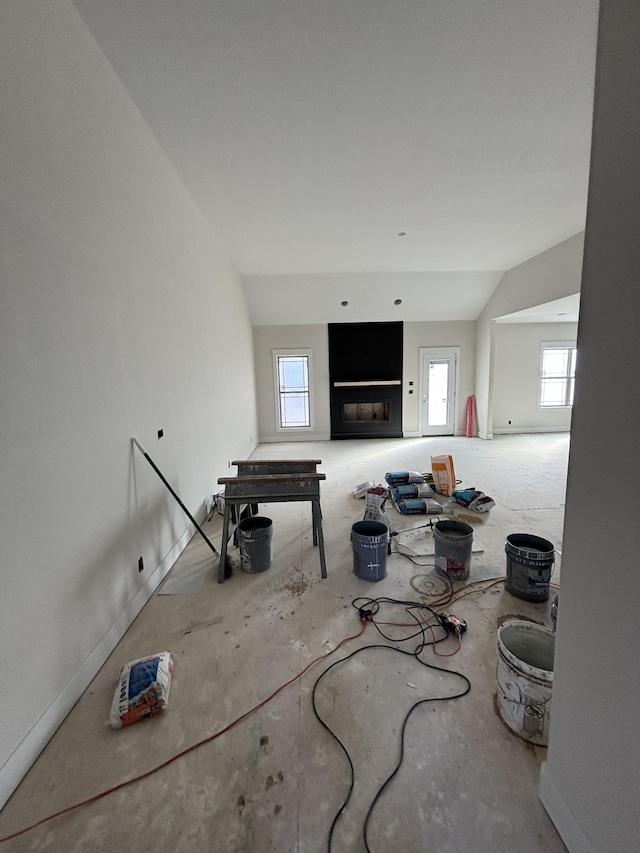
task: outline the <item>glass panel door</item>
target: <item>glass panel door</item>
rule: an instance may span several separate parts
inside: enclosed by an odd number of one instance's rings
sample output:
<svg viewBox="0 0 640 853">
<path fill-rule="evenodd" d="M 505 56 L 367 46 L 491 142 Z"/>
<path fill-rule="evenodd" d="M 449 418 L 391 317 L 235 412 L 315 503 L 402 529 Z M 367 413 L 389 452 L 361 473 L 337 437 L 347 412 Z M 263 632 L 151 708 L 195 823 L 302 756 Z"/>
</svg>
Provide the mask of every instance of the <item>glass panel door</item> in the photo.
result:
<svg viewBox="0 0 640 853">
<path fill-rule="evenodd" d="M 437 360 L 429 359 L 428 364 L 428 380 L 427 411 L 427 425 L 431 427 L 440 426 L 446 426 L 449 420 L 449 383 L 450 363 L 448 359 Z"/>
<path fill-rule="evenodd" d="M 425 351 L 421 355 L 421 409 L 422 435 L 453 435 L 455 431 L 455 393 L 456 383 L 457 353 L 450 351 Z"/>
</svg>

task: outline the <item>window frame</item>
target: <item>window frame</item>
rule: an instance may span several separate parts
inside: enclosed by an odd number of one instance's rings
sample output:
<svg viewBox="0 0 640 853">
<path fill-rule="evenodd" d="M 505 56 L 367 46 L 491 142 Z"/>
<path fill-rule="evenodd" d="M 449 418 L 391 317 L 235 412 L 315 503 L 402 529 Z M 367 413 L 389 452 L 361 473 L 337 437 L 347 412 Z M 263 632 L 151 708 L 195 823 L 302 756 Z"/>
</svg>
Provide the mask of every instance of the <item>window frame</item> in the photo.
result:
<svg viewBox="0 0 640 853">
<path fill-rule="evenodd" d="M 540 352 L 539 384 L 538 399 L 538 411 L 559 410 L 573 409 L 573 402 L 567 402 L 569 397 L 569 391 L 571 387 L 570 379 L 574 379 L 574 394 L 575 392 L 575 370 L 577 354 L 577 345 L 575 340 L 570 341 L 562 341 L 542 342 Z M 568 363 L 568 371 L 564 376 L 554 377 L 563 379 L 565 383 L 565 389 L 564 398 L 566 402 L 561 404 L 543 404 L 542 399 L 543 385 L 545 378 L 555 378 L 553 377 L 545 377 L 543 373 L 545 352 L 552 349 L 573 351 L 573 356 L 570 351 Z M 573 363 L 573 375 L 570 369 Z"/>
<path fill-rule="evenodd" d="M 274 385 L 275 419 L 276 433 L 288 434 L 296 432 L 312 432 L 314 427 L 313 380 L 313 365 L 312 350 L 307 348 L 272 349 Z M 281 418 L 281 395 L 279 365 L 279 358 L 302 357 L 307 359 L 307 369 L 308 389 L 307 387 L 309 422 L 304 426 L 283 426 Z"/>
</svg>

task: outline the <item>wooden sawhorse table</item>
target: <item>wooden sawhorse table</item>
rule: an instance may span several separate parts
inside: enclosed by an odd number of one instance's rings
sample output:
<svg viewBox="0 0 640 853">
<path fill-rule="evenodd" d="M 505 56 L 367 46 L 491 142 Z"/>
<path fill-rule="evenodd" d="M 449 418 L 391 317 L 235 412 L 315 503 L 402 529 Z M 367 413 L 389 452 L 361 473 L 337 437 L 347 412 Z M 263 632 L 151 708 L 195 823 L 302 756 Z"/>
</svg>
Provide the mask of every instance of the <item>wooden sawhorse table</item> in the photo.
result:
<svg viewBox="0 0 640 853">
<path fill-rule="evenodd" d="M 320 482 L 326 479 L 325 474 L 317 472 L 317 466 L 322 460 L 237 460 L 232 463 L 238 467 L 238 477 L 218 478 L 218 483 L 225 486 L 224 519 L 219 568 L 219 583 L 224 582 L 227 547 L 230 534 L 230 519 L 232 506 L 238 507 L 235 517 L 240 518 L 241 505 L 251 506 L 261 503 L 299 501 L 310 501 L 312 505 L 313 544 L 319 546 L 322 579 L 327 577 L 320 500 Z"/>
</svg>

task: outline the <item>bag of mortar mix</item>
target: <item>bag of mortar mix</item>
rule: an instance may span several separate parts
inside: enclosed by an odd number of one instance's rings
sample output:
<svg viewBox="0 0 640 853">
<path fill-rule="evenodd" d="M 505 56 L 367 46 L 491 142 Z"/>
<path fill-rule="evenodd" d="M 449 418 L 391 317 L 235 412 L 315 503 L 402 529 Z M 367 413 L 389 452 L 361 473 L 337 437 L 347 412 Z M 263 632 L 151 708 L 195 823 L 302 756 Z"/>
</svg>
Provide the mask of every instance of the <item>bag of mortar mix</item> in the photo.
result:
<svg viewBox="0 0 640 853">
<path fill-rule="evenodd" d="M 425 483 L 412 483 L 393 486 L 391 490 L 394 502 L 404 499 L 420 498 L 422 499 L 429 498 L 433 498 L 433 490 L 429 484 Z"/>
<path fill-rule="evenodd" d="M 396 503 L 396 507 L 399 512 L 404 515 L 425 514 L 442 513 L 442 507 L 438 501 L 434 499 L 417 499 L 410 499 L 400 500 Z"/>
<path fill-rule="evenodd" d="M 453 459 L 452 455 L 444 455 L 431 456 L 431 464 L 435 491 L 445 496 L 450 497 L 455 489 L 456 484 L 456 480 Z"/>
<path fill-rule="evenodd" d="M 389 496 L 389 490 L 381 486 L 376 486 L 367 490 L 365 498 L 365 511 L 363 520 L 376 521 L 383 523 L 389 528 L 389 522 L 385 510 L 385 503 Z"/>
<path fill-rule="evenodd" d="M 462 490 L 454 491 L 451 497 L 453 501 L 467 508 L 480 513 L 487 512 L 495 506 L 495 501 L 483 492 L 478 490 L 471 489 L 467 490 Z"/>
<path fill-rule="evenodd" d="M 385 475 L 386 482 L 391 486 L 402 484 L 417 483 L 424 483 L 424 476 L 416 471 L 397 471 L 393 472 L 387 472 Z"/>
<path fill-rule="evenodd" d="M 372 480 L 368 480 L 355 486 L 352 492 L 354 498 L 364 498 L 368 489 L 375 487 L 375 482 Z"/>
<path fill-rule="evenodd" d="M 146 717 L 152 716 L 167 709 L 173 669 L 173 657 L 171 652 L 167 651 L 129 662 L 122 669 L 111 706 L 110 724 L 115 729 L 130 725 Z"/>
</svg>

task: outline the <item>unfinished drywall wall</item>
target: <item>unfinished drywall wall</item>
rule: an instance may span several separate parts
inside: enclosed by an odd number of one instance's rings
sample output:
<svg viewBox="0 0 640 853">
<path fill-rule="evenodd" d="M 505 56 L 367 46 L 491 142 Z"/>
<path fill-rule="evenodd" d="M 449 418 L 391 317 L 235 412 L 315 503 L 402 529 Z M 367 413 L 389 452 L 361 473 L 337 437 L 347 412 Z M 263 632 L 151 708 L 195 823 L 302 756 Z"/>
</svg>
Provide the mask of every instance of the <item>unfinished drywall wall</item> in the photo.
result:
<svg viewBox="0 0 640 853">
<path fill-rule="evenodd" d="M 493 425 L 494 385 L 493 372 L 494 368 L 495 318 L 580 292 L 580 282 L 584 236 L 582 232 L 505 273 L 494 293 L 479 317 L 476 328 L 476 366 L 475 391 L 477 400 L 478 430 L 481 437 L 491 438 Z"/>
<path fill-rule="evenodd" d="M 577 323 L 552 323 L 548 324 L 530 323 L 498 323 L 495 327 L 493 407 L 493 433 L 549 431 L 563 431 L 571 429 L 571 409 L 539 409 L 541 348 L 543 342 L 576 342 Z"/>
<path fill-rule="evenodd" d="M 420 348 L 461 347 L 461 357 L 459 367 L 459 396 L 457 402 L 457 417 L 456 430 L 458 434 L 464 434 L 466 427 L 466 405 L 469 395 L 474 394 L 475 364 L 475 322 L 463 321 L 459 322 L 405 322 L 404 327 L 403 400 L 403 431 L 405 436 L 419 436 L 421 395 L 420 382 Z M 409 386 L 409 382 L 413 382 L 413 386 Z M 413 394 L 408 393 L 413 389 Z"/>
<path fill-rule="evenodd" d="M 640 101 L 640 54 L 637 48 L 640 31 L 640 5 L 634 0 L 601 0 L 591 172 L 578 341 L 579 352 L 568 476 L 554 684 L 548 759 L 542 767 L 540 796 L 571 853 L 635 853 L 638 849 L 638 805 L 640 794 L 638 731 L 640 684 L 636 629 L 638 623 L 640 532 L 640 499 L 634 486 L 640 479 L 638 427 L 640 416 L 640 351 L 637 338 L 640 267 Z"/>
<path fill-rule="evenodd" d="M 0 7 L 0 68 L 4 92 L 0 125 L 0 394 L 2 590 L 0 597 L 0 803 L 4 801 L 135 616 L 188 539 L 188 521 L 129 439 L 137 435 L 193 513 L 200 512 L 231 458 L 250 452 L 256 431 L 251 327 L 239 276 L 69 0 L 9 0 Z M 141 646 L 140 655 L 158 650 Z"/>
<path fill-rule="evenodd" d="M 253 328 L 255 359 L 257 411 L 258 415 L 258 433 L 260 441 L 329 440 L 331 431 L 330 423 L 328 344 L 328 330 L 326 324 L 309 324 L 305 325 L 258 325 Z M 272 350 L 279 349 L 311 349 L 312 355 L 313 430 L 287 430 L 286 435 L 276 430 L 276 394 Z"/>
</svg>

